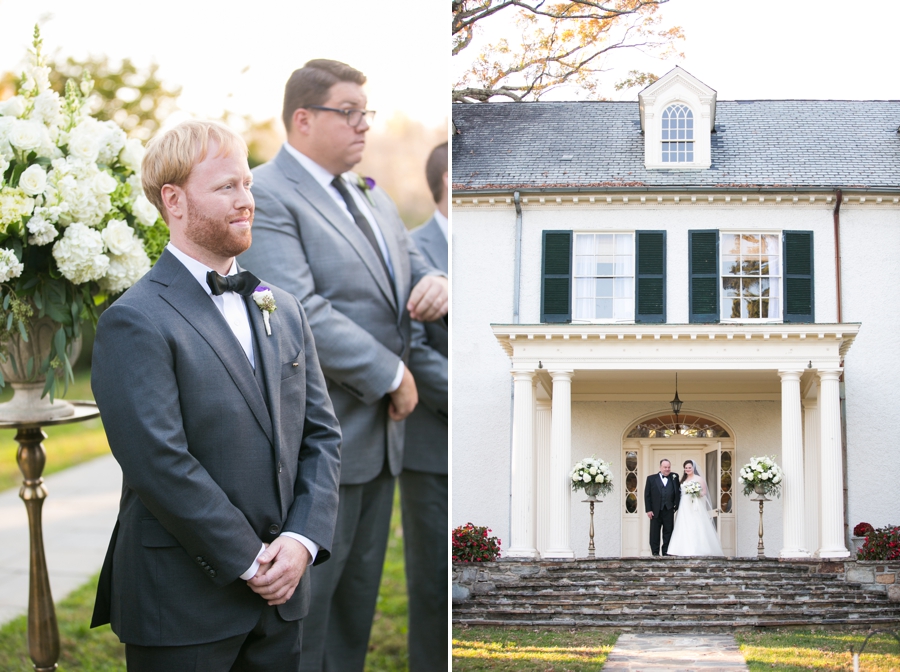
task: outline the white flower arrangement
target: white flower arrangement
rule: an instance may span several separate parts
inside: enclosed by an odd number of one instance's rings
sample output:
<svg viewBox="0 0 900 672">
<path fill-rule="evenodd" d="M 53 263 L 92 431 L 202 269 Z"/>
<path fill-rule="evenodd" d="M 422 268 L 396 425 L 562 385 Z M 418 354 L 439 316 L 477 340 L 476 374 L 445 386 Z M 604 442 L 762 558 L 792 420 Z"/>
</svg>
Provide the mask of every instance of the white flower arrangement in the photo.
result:
<svg viewBox="0 0 900 672">
<path fill-rule="evenodd" d="M 699 498 L 702 494 L 702 489 L 700 483 L 696 481 L 687 481 L 683 486 L 683 493 L 689 495 L 693 499 Z"/>
<path fill-rule="evenodd" d="M 62 97 L 50 87 L 50 68 L 46 66 L 41 52 L 42 40 L 36 26 L 29 64 L 22 74 L 16 96 L 0 102 L 0 296 L 3 310 L 0 314 L 0 347 L 14 335 L 27 332 L 27 318 L 47 315 L 60 326 L 48 361 L 35 368 L 35 374 L 44 375 L 52 398 L 57 378 L 47 372 L 62 368 L 69 374 L 68 347 L 80 334 L 82 319 L 96 320 L 103 302 L 133 285 L 161 254 L 168 239 L 168 230 L 155 208 L 146 200 L 140 187 L 140 164 L 144 149 L 139 140 L 129 138 L 114 121 L 101 121 L 90 116 L 87 99 L 94 85 L 86 75 L 79 84 L 69 79 Z"/>
<path fill-rule="evenodd" d="M 570 475 L 573 490 L 586 489 L 590 486 L 598 491 L 598 494 L 608 494 L 613 488 L 613 479 L 610 464 L 602 459 L 598 459 L 592 456 L 584 459 L 575 464 Z"/>
<path fill-rule="evenodd" d="M 783 472 L 771 455 L 761 457 L 751 457 L 750 462 L 744 465 L 739 472 L 739 482 L 743 487 L 743 495 L 750 495 L 758 490 L 762 490 L 766 495 L 773 494 L 780 498 L 783 476 Z"/>
</svg>

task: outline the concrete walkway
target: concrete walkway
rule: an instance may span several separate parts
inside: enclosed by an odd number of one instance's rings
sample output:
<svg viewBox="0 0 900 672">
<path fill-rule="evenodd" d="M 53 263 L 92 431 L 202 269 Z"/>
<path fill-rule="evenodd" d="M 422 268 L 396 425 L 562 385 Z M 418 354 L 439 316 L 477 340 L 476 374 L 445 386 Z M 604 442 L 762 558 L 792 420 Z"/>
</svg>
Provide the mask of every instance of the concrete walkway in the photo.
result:
<svg viewBox="0 0 900 672">
<path fill-rule="evenodd" d="M 700 670 L 747 671 L 747 666 L 734 637 L 728 634 L 690 635 L 676 635 L 645 633 L 623 633 L 618 639 L 603 668 L 603 672 L 689 672 Z"/>
<path fill-rule="evenodd" d="M 84 583 L 101 568 L 116 519 L 121 488 L 121 471 L 113 456 L 107 455 L 44 478 L 48 494 L 43 507 L 43 536 L 53 599 L 57 602 Z M 30 550 L 27 512 L 17 488 L 0 492 L 0 625 L 27 612 Z"/>
</svg>

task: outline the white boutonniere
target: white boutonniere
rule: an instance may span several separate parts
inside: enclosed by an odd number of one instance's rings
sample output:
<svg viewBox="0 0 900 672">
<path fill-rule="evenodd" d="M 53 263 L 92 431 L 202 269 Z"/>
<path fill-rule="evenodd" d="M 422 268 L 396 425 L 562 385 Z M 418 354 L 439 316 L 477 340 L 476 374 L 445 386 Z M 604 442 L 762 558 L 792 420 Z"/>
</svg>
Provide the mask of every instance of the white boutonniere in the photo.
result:
<svg viewBox="0 0 900 672">
<path fill-rule="evenodd" d="M 276 309 L 276 305 L 274 296 L 269 288 L 264 286 L 258 286 L 251 296 L 262 312 L 267 335 L 271 336 L 270 316 Z"/>
<path fill-rule="evenodd" d="M 370 204 L 374 207 L 374 202 L 371 195 L 371 190 L 375 188 L 376 184 L 375 180 L 370 177 L 357 176 L 357 185 L 358 187 L 366 197 Z"/>
</svg>

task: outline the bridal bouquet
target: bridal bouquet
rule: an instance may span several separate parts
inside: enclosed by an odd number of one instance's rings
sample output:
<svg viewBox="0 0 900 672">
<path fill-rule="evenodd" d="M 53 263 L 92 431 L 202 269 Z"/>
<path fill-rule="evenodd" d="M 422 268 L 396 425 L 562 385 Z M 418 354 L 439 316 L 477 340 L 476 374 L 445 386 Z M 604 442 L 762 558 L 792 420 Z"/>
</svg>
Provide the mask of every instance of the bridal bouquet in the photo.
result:
<svg viewBox="0 0 900 672">
<path fill-rule="evenodd" d="M 69 346 L 80 336 L 81 319 L 98 319 L 100 305 L 109 297 L 125 291 L 142 276 L 161 253 L 168 239 L 168 231 L 157 210 L 142 193 L 140 173 L 144 149 L 139 139 L 130 139 L 114 121 L 101 122 L 90 115 L 87 99 L 94 85 L 86 74 L 78 85 L 69 79 L 63 97 L 50 88 L 49 71 L 41 52 L 42 40 L 36 26 L 29 64 L 20 79 L 16 96 L 0 102 L 0 297 L 3 309 L 0 315 L 0 339 L 4 354 L 13 335 L 26 341 L 31 319 L 47 316 L 58 325 L 50 355 L 44 362 L 34 362 L 33 373 L 47 376 L 47 391 L 53 396 L 56 378 L 47 372 L 62 369 L 70 375 Z"/>
<path fill-rule="evenodd" d="M 752 457 L 749 462 L 740 469 L 738 482 L 743 486 L 743 495 L 749 495 L 755 492 L 767 495 L 772 494 L 780 498 L 783 475 L 782 470 L 771 456 Z"/>
<path fill-rule="evenodd" d="M 603 460 L 592 457 L 588 457 L 576 463 L 571 473 L 572 490 L 584 489 L 589 495 L 608 494 L 613 488 L 611 467 L 609 463 Z"/>
<path fill-rule="evenodd" d="M 692 499 L 696 499 L 700 497 L 702 493 L 702 490 L 699 482 L 694 481 L 690 481 L 685 484 L 683 491 L 685 494 L 689 495 Z"/>
</svg>

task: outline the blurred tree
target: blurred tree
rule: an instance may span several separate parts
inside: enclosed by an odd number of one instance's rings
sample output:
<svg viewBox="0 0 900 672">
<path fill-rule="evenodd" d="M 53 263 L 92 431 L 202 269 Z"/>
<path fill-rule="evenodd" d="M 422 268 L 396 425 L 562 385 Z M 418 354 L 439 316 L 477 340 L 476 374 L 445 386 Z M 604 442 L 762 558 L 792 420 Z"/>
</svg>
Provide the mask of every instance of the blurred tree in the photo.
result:
<svg viewBox="0 0 900 672">
<path fill-rule="evenodd" d="M 181 87 L 168 85 L 158 77 L 158 64 L 152 63 L 144 68 L 139 68 L 129 59 L 124 59 L 120 62 L 111 62 L 107 56 L 91 56 L 83 61 L 69 57 L 64 60 L 56 58 L 50 60 L 51 73 L 50 77 L 53 88 L 63 94 L 66 80 L 72 78 L 78 82 L 86 71 L 94 81 L 94 91 L 91 97 L 91 111 L 99 120 L 114 120 L 132 137 L 138 138 L 145 142 L 155 135 L 161 124 L 176 108 L 176 100 L 181 92 Z"/>
<path fill-rule="evenodd" d="M 482 47 L 453 87 L 452 98 L 454 102 L 484 102 L 496 97 L 514 101 L 533 100 L 564 84 L 576 85 L 598 99 L 599 74 L 610 69 L 606 57 L 618 50 L 636 50 L 662 57 L 677 53 L 675 43 L 683 38 L 681 27 L 663 28 L 658 8 L 670 0 L 574 0 L 554 3 L 543 0 L 452 0 L 452 54 L 455 58 L 471 45 L 480 23 L 495 16 L 513 22 L 522 36 L 511 44 L 504 38 Z M 652 73 L 631 70 L 626 78 L 616 84 L 617 89 L 649 84 L 657 79 Z"/>
</svg>

